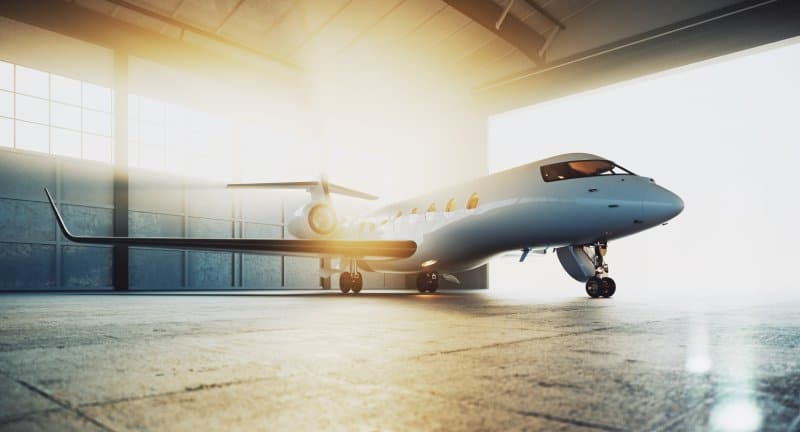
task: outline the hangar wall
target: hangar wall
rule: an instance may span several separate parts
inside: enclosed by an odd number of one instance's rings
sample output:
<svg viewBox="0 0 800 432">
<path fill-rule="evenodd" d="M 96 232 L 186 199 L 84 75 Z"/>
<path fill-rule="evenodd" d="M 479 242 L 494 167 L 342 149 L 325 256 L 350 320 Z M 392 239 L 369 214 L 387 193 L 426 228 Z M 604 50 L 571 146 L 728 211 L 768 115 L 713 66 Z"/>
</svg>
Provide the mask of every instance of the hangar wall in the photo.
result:
<svg viewBox="0 0 800 432">
<path fill-rule="evenodd" d="M 372 107 L 382 103 L 388 108 L 393 98 L 367 97 L 343 114 L 336 107 L 337 101 L 347 100 L 348 87 L 337 87 L 331 98 L 308 93 L 304 79 L 288 74 L 261 77 L 268 84 L 260 87 L 248 81 L 221 84 L 208 74 L 189 74 L 145 59 L 129 56 L 129 91 L 140 95 L 246 121 L 293 138 L 292 144 L 274 141 L 275 151 L 262 152 L 262 162 L 247 154 L 234 155 L 235 164 L 281 168 L 280 147 L 323 140 L 337 152 L 344 147 L 368 162 L 371 155 L 366 146 L 397 149 L 399 160 L 363 169 L 365 165 L 343 166 L 337 176 L 359 188 L 364 182 L 379 190 L 390 190 L 390 198 L 423 191 L 430 185 L 484 174 L 485 117 L 463 105 L 461 99 L 443 101 L 442 94 L 431 97 L 430 88 L 415 88 L 414 82 L 397 85 L 400 92 L 415 90 L 400 107 L 408 116 L 385 115 L 392 120 L 364 130 L 362 121 L 376 122 L 382 119 Z M 111 235 L 112 229 L 114 165 L 15 149 L 0 149 L 0 245 L 1 290 L 86 289 L 112 289 L 112 248 L 67 244 L 56 228 L 41 188 L 48 184 L 64 210 L 66 220 L 78 234 Z M 306 196 L 282 196 L 262 202 L 264 196 L 232 195 L 221 188 L 222 183 L 213 184 L 182 176 L 130 168 L 129 235 L 281 237 L 280 225 L 281 212 L 291 213 Z M 189 252 L 131 248 L 129 282 L 131 289 L 311 288 L 319 286 L 317 259 L 288 258 L 221 253 Z M 114 83 L 114 50 L 0 17 L 0 60 L 107 87 Z M 414 287 L 414 281 L 401 275 L 365 274 L 365 286 L 372 288 Z M 486 288 L 485 268 L 461 276 L 463 287 Z M 334 116 L 319 119 L 320 112 L 309 114 L 308 103 Z M 292 151 L 307 158 L 310 152 Z M 458 148 L 460 158 L 449 158 Z M 310 172 L 319 172 L 319 166 L 312 166 Z M 16 36 L 25 35 L 24 44 Z M 408 175 L 411 164 L 415 175 Z"/>
<path fill-rule="evenodd" d="M 112 289 L 112 247 L 77 245 L 66 242 L 58 231 L 42 190 L 46 185 L 54 192 L 72 229 L 81 234 L 112 235 L 114 164 L 48 154 L 11 148 L 0 150 L 0 269 L 0 290 L 85 289 Z M 261 196 L 235 195 L 224 190 L 221 182 L 214 184 L 186 177 L 133 168 L 130 172 L 129 235 L 283 237 L 282 211 L 291 212 L 296 203 L 279 197 L 266 205 Z M 129 281 L 131 289 L 170 289 L 314 287 L 319 285 L 317 259 L 131 248 Z M 255 87 L 249 81 L 247 89 L 216 83 L 201 74 L 191 75 L 131 56 L 129 75 L 131 92 L 167 102 L 248 121 L 258 120 L 262 127 L 278 130 L 284 135 L 301 135 L 302 97 L 295 84 L 280 75 L 268 86 Z M 114 50 L 0 17 L 0 60 L 108 88 L 114 85 Z M 49 132 L 56 130 L 55 116 L 46 114 L 40 124 L 28 123 L 18 106 L 26 94 L 4 91 L 12 108 L 3 122 L 20 126 L 30 124 Z M 0 147 L 12 147 L 19 139 L 12 133 L 1 137 Z M 45 95 L 38 102 L 52 108 L 56 103 Z M 79 120 L 76 134 L 89 136 Z M 54 152 L 53 138 L 48 138 L 50 154 Z M 76 107 L 86 116 L 85 108 Z M 279 122 L 276 113 L 282 114 Z"/>
<path fill-rule="evenodd" d="M 53 192 L 71 231 L 81 235 L 111 235 L 113 202 L 112 193 L 113 170 L 111 165 L 2 148 L 0 152 L 0 240 L 0 290 L 112 290 L 111 247 L 69 243 L 59 232 L 42 188 L 46 186 Z M 302 196 L 273 196 L 267 199 L 262 195 L 233 193 L 224 189 L 221 183 L 205 182 L 142 170 L 132 170 L 130 174 L 130 234 L 136 236 L 188 236 L 282 238 L 286 236 L 281 223 L 303 200 Z M 226 289 L 312 288 L 319 285 L 317 271 L 319 259 L 234 253 L 131 248 L 129 281 L 131 290 L 176 289 Z M 370 287 L 403 288 L 403 276 L 372 274 L 365 277 Z"/>
</svg>

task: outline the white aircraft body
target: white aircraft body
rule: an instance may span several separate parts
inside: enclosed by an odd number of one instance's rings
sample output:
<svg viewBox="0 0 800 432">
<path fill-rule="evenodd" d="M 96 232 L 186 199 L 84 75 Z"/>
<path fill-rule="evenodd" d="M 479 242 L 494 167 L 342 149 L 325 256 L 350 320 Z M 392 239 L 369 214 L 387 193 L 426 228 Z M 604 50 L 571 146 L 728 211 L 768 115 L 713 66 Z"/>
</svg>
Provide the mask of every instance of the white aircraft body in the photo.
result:
<svg viewBox="0 0 800 432">
<path fill-rule="evenodd" d="M 230 188 L 305 188 L 311 193 L 311 201 L 297 211 L 287 224 L 288 231 L 298 240 L 218 238 L 93 237 L 71 235 L 50 194 L 46 191 L 62 231 L 70 241 L 86 243 L 247 252 L 285 255 L 314 256 L 338 259 L 342 266 L 320 269 L 324 277 L 339 272 L 340 290 L 344 292 L 361 292 L 363 281 L 360 270 L 393 273 L 417 273 L 417 287 L 420 292 L 435 292 L 441 278 L 458 281 L 452 274 L 481 266 L 498 254 L 521 250 L 520 262 L 531 252 L 555 251 L 565 271 L 576 280 L 585 282 L 586 293 L 592 297 L 610 297 L 617 289 L 604 260 L 608 242 L 663 224 L 680 213 L 684 206 L 681 199 L 649 178 L 638 176 L 608 160 L 592 154 L 570 153 L 531 163 L 389 205 L 349 222 L 337 217 L 330 196 L 331 192 L 373 200 L 375 196 L 322 182 L 231 184 Z"/>
</svg>

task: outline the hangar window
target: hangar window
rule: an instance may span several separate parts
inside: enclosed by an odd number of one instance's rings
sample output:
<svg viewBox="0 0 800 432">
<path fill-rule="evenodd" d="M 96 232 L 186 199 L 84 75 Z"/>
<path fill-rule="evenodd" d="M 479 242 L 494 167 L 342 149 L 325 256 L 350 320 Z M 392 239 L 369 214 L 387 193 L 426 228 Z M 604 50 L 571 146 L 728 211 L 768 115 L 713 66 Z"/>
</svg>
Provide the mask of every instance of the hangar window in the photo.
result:
<svg viewBox="0 0 800 432">
<path fill-rule="evenodd" d="M 479 197 L 477 193 L 473 193 L 469 198 L 466 205 L 466 209 L 473 209 L 477 208 L 479 200 Z"/>
<path fill-rule="evenodd" d="M 0 146 L 112 163 L 112 139 L 113 135 L 112 116 L 112 89 L 5 62 L 0 61 Z"/>
<path fill-rule="evenodd" d="M 427 209 L 426 212 L 436 212 L 437 209 L 436 206 L 435 202 L 434 202 L 430 204 Z"/>
<path fill-rule="evenodd" d="M 633 173 L 607 160 L 584 160 L 582 161 L 571 161 L 558 163 L 547 165 L 541 167 L 541 173 L 544 181 L 549 182 L 569 179 L 608 175 L 633 175 Z"/>
<path fill-rule="evenodd" d="M 447 202 L 445 209 L 445 212 L 453 212 L 455 209 L 455 200 L 456 199 L 452 198 Z"/>
</svg>

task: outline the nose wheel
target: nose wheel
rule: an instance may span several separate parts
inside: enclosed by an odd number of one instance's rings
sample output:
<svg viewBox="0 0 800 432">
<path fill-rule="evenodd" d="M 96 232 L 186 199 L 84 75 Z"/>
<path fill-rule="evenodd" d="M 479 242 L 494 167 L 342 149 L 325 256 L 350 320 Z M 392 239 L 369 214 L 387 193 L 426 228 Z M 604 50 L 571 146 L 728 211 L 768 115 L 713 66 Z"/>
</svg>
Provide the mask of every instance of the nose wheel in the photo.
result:
<svg viewBox="0 0 800 432">
<path fill-rule="evenodd" d="M 591 277 L 587 281 L 585 286 L 586 292 L 590 297 L 595 298 L 601 297 L 608 298 L 612 297 L 616 291 L 616 284 L 614 280 L 607 276 L 608 270 L 608 266 L 604 260 L 607 250 L 607 244 L 598 242 L 594 246 L 594 254 L 595 276 Z"/>
<path fill-rule="evenodd" d="M 595 298 L 601 297 L 608 298 L 614 295 L 616 288 L 615 281 L 609 277 L 603 277 L 593 276 L 586 283 L 586 292 L 590 297 Z"/>
<path fill-rule="evenodd" d="M 435 292 L 438 288 L 438 284 L 440 276 L 437 272 L 422 272 L 417 275 L 416 284 L 417 288 L 420 293 L 431 292 L 431 293 Z"/>
</svg>

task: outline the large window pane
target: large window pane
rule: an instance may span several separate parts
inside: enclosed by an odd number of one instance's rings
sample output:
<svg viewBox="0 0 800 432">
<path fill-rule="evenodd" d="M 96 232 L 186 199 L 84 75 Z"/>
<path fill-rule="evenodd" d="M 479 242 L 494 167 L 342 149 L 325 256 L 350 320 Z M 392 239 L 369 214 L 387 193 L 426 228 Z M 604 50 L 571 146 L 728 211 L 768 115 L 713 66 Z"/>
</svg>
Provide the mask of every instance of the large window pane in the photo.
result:
<svg viewBox="0 0 800 432">
<path fill-rule="evenodd" d="M 80 81 L 67 78 L 56 75 L 51 75 L 51 99 L 57 101 L 75 105 L 81 105 L 81 85 Z"/>
<path fill-rule="evenodd" d="M 139 123 L 137 118 L 132 115 L 128 115 L 128 137 L 129 141 L 139 141 Z"/>
<path fill-rule="evenodd" d="M 16 118 L 32 122 L 47 124 L 49 120 L 49 112 L 48 101 L 19 94 L 16 94 Z"/>
<path fill-rule="evenodd" d="M 154 147 L 140 144 L 139 149 L 139 166 L 143 168 L 158 170 L 164 170 L 165 165 L 163 148 Z"/>
<path fill-rule="evenodd" d="M 55 102 L 51 102 L 51 124 L 55 126 L 72 129 L 79 131 L 81 127 L 81 112 L 80 108 Z"/>
<path fill-rule="evenodd" d="M 84 82 L 83 85 L 83 107 L 106 112 L 111 112 L 112 101 L 111 94 L 111 90 L 108 88 Z"/>
<path fill-rule="evenodd" d="M 140 120 L 145 121 L 162 123 L 165 122 L 165 113 L 166 107 L 165 103 L 141 97 L 143 98 L 139 98 L 139 112 Z"/>
<path fill-rule="evenodd" d="M 13 64 L 1 61 L 0 62 L 0 89 L 12 91 L 14 90 L 14 68 Z"/>
<path fill-rule="evenodd" d="M 163 124 L 156 124 L 148 122 L 140 122 L 140 143 L 145 145 L 163 147 L 165 143 L 165 128 Z"/>
<path fill-rule="evenodd" d="M 106 136 L 111 136 L 111 115 L 107 113 L 83 109 L 83 131 Z"/>
<path fill-rule="evenodd" d="M 14 95 L 10 92 L 0 90 L 0 116 L 13 117 L 13 99 Z"/>
<path fill-rule="evenodd" d="M 79 132 L 56 128 L 51 128 L 51 141 L 54 154 L 79 158 L 81 157 L 81 135 Z"/>
<path fill-rule="evenodd" d="M 16 68 L 16 92 L 39 97 L 42 98 L 49 98 L 49 92 L 48 73 L 24 67 L 17 65 Z"/>
<path fill-rule="evenodd" d="M 16 127 L 16 148 L 21 149 L 47 153 L 49 152 L 48 137 L 48 126 L 25 122 L 17 120 L 15 123 Z"/>
<path fill-rule="evenodd" d="M 139 97 L 133 94 L 128 94 L 128 115 L 138 119 Z"/>
<path fill-rule="evenodd" d="M 104 162 L 111 162 L 111 149 L 112 147 L 110 138 L 87 134 L 83 134 L 83 158 L 85 159 Z"/>
<path fill-rule="evenodd" d="M 13 120 L 6 118 L 0 117 L 0 147 L 13 147 Z"/>
<path fill-rule="evenodd" d="M 129 141 L 128 146 L 128 166 L 139 166 L 138 151 L 138 143 L 134 141 Z"/>
</svg>

